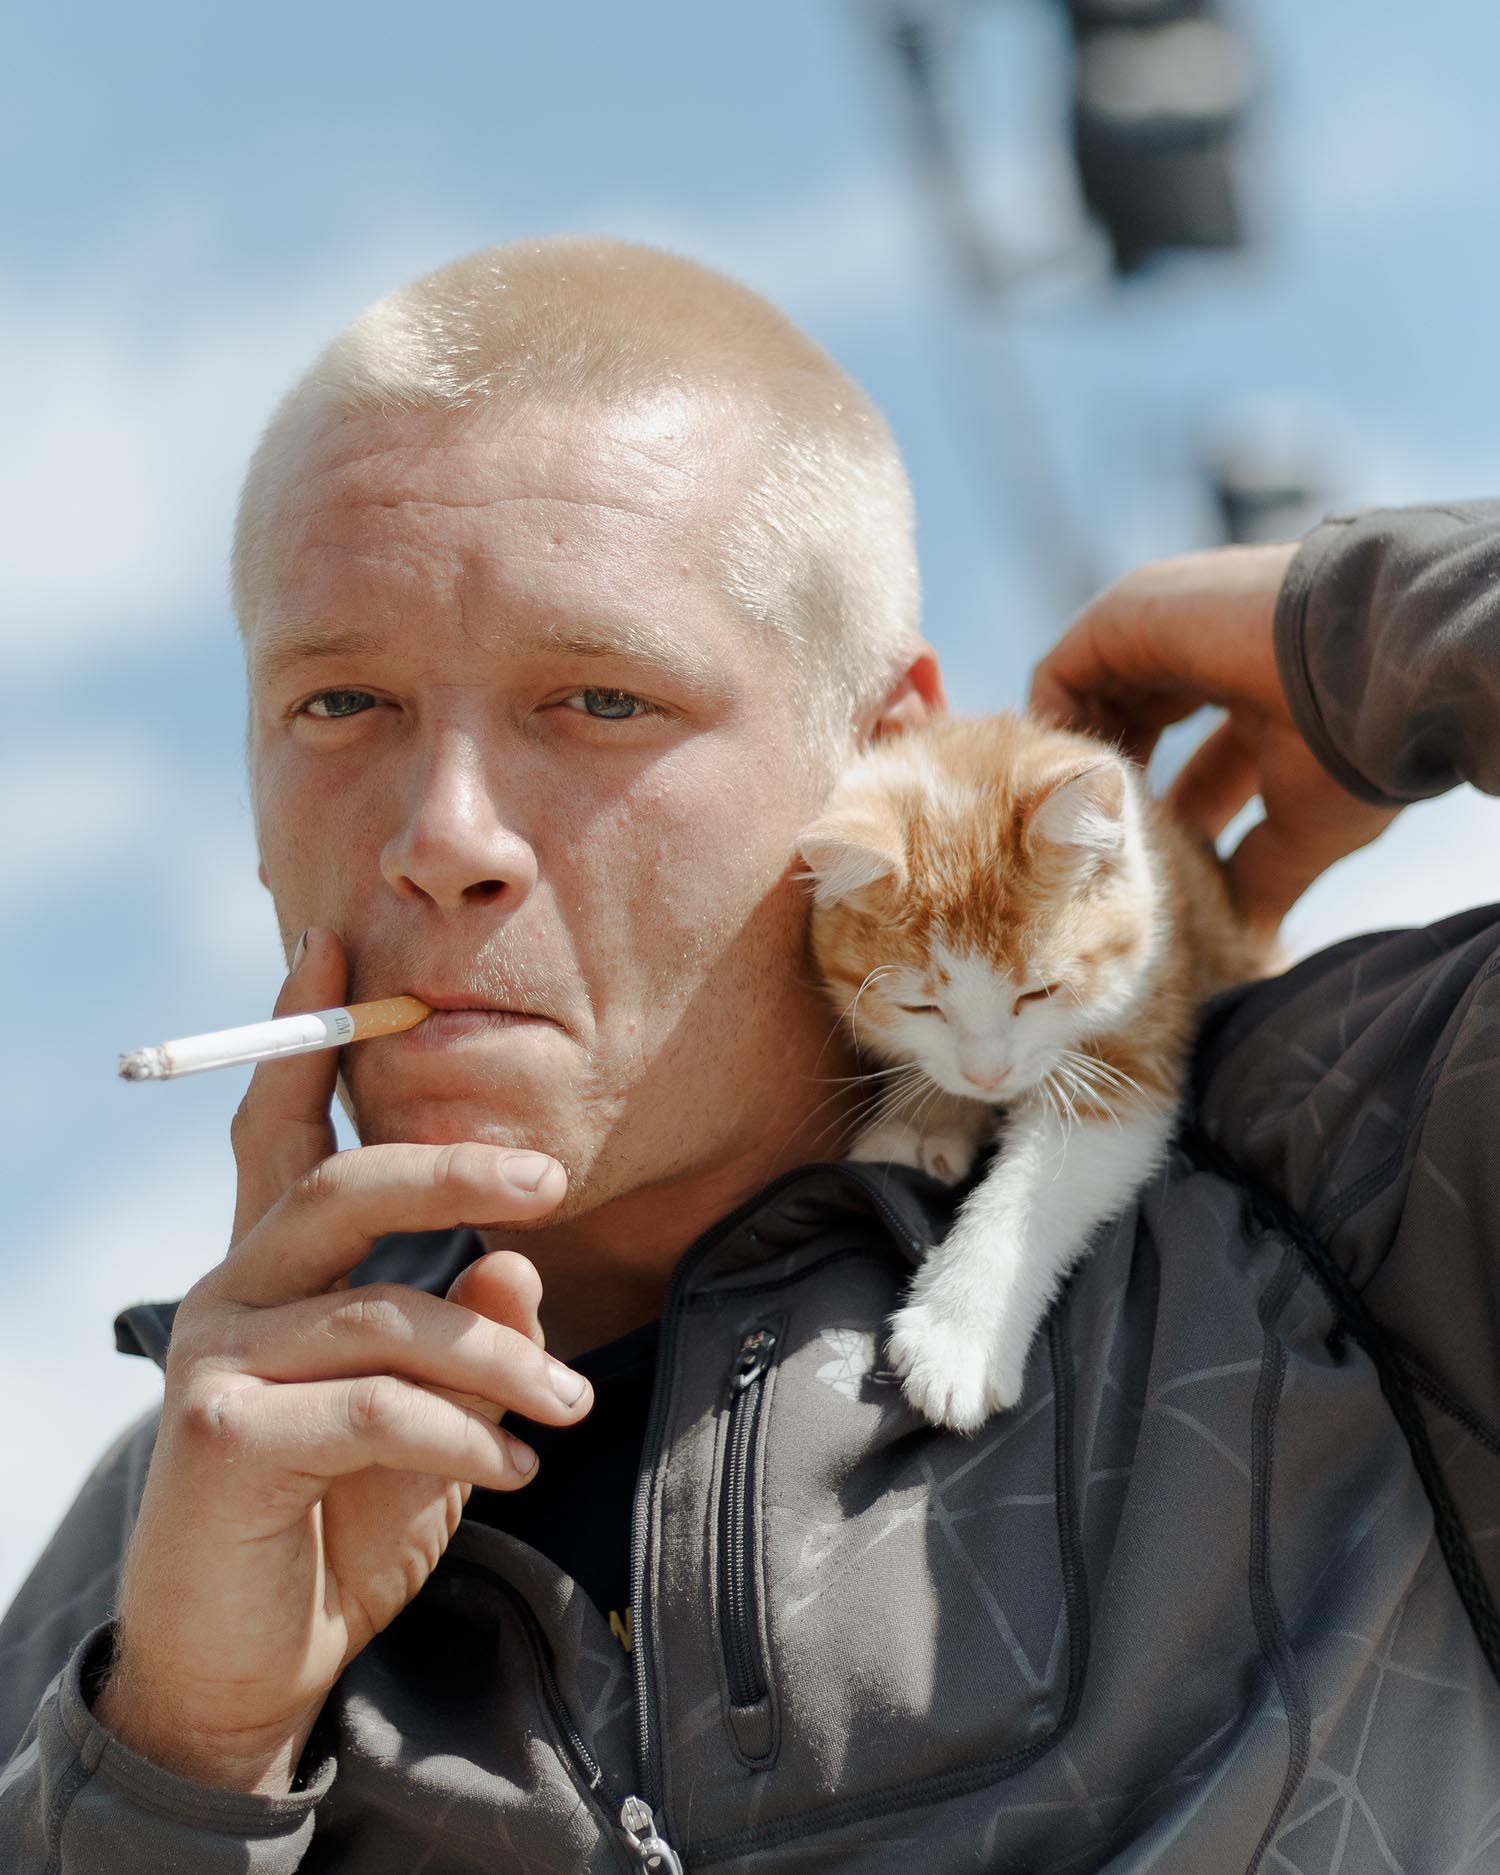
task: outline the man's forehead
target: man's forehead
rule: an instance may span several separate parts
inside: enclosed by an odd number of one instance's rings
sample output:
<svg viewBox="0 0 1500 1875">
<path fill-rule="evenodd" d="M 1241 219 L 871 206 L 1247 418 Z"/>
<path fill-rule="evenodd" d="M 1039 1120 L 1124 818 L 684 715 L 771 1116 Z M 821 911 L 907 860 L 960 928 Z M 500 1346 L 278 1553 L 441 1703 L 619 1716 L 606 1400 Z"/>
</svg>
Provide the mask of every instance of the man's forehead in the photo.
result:
<svg viewBox="0 0 1500 1875">
<path fill-rule="evenodd" d="M 462 478 L 480 498 L 564 484 L 581 489 L 637 480 L 676 502 L 711 501 L 726 493 L 752 443 L 745 423 L 721 403 L 671 388 L 621 405 L 582 398 L 565 402 L 495 401 L 459 410 L 427 409 L 400 412 L 348 411 L 308 441 L 283 493 L 291 513 L 326 500 L 419 496 L 423 486 Z"/>
<path fill-rule="evenodd" d="M 446 614 L 460 617 L 467 637 L 510 658 L 534 650 L 566 651 L 582 658 L 628 655 L 690 683 L 707 683 L 715 660 L 697 644 L 705 609 L 739 623 L 741 614 L 723 590 L 719 550 L 726 472 L 724 454 L 678 395 L 630 409 L 531 407 L 470 413 L 420 412 L 343 418 L 312 447 L 283 489 L 268 579 L 247 648 L 253 675 L 266 682 L 309 660 L 413 649 L 433 633 L 422 628 Z"/>
</svg>

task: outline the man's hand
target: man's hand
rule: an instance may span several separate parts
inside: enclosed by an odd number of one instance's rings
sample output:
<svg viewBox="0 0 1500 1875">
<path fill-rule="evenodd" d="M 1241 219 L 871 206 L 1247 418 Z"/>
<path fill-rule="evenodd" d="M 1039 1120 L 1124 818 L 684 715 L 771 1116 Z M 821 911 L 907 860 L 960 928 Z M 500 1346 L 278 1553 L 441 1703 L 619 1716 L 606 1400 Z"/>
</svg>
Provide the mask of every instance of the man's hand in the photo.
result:
<svg viewBox="0 0 1500 1875">
<path fill-rule="evenodd" d="M 115 1668 L 95 1705 L 100 1721 L 141 1754 L 191 1779 L 249 1791 L 286 1792 L 313 1723 L 340 1672 L 421 1588 L 443 1552 L 473 1486 L 516 1489 L 535 1471 L 535 1454 L 498 1427 L 507 1408 L 556 1426 L 580 1419 L 593 1403 L 586 1381 L 543 1353 L 537 1315 L 541 1282 L 525 1257 L 501 1251 L 471 1264 L 442 1299 L 396 1284 L 349 1288 L 346 1276 L 382 1232 L 533 1221 L 554 1208 L 566 1189 L 563 1168 L 545 1156 L 477 1145 L 384 1144 L 338 1153 L 330 1115 L 338 1058 L 334 1050 L 260 1065 L 231 1129 L 240 1182 L 231 1251 L 182 1301 L 169 1349 L 162 1423 L 123 1577 Z M 335 934 L 315 927 L 275 1006 L 277 1015 L 339 1005 L 346 993 L 346 962 Z"/>
<path fill-rule="evenodd" d="M 1265 818 L 1246 833 L 1227 863 L 1232 890 L 1246 918 L 1272 933 L 1293 903 L 1329 865 L 1377 837 L 1396 813 L 1360 800 L 1334 781 L 1305 743 L 1290 714 L 1277 672 L 1272 632 L 1276 600 L 1297 543 L 1200 552 L 1149 565 L 1132 573 L 1090 603 L 1034 672 L 1029 707 L 1054 720 L 1117 740 L 1126 753 L 1145 763 L 1164 728 L 1207 704 L 1220 705 L 1227 716 L 1188 760 L 1167 794 L 1172 809 L 1211 840 L 1258 793 Z"/>
</svg>

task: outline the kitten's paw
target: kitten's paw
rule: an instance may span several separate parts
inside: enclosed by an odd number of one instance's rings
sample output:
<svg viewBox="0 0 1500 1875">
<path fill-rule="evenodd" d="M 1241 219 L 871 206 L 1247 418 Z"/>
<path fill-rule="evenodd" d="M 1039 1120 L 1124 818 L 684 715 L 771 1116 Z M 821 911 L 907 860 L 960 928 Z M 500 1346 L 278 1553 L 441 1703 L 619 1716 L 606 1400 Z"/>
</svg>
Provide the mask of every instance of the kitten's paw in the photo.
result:
<svg viewBox="0 0 1500 1875">
<path fill-rule="evenodd" d="M 978 1151 L 978 1139 L 952 1131 L 925 1135 L 920 1142 L 917 1164 L 921 1170 L 948 1184 L 956 1184 L 962 1181 L 971 1168 Z"/>
<path fill-rule="evenodd" d="M 1018 1403 L 1025 1371 L 1011 1371 L 1015 1364 L 997 1360 L 987 1329 L 946 1319 L 926 1303 L 909 1303 L 892 1318 L 888 1352 L 893 1366 L 903 1378 L 905 1395 L 913 1409 L 930 1422 L 963 1433 L 975 1431 L 994 1413 Z"/>
</svg>

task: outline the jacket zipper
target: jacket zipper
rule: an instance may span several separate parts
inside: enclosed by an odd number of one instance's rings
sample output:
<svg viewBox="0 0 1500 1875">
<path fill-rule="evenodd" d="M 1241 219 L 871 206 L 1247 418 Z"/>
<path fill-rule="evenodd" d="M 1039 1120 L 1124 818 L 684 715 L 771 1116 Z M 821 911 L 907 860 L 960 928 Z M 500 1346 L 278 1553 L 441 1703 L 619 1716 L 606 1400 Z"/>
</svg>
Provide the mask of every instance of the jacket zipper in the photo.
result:
<svg viewBox="0 0 1500 1875">
<path fill-rule="evenodd" d="M 673 1369 L 679 1300 L 690 1275 L 704 1256 L 779 1193 L 820 1172 L 831 1173 L 860 1190 L 915 1262 L 923 1247 L 874 1181 L 846 1165 L 830 1162 L 801 1167 L 785 1175 L 706 1231 L 681 1257 L 670 1278 L 662 1309 L 657 1374 L 633 1507 L 631 1542 L 632 1660 L 636 1692 L 638 1798 L 634 1800 L 656 1827 L 654 1814 L 661 1809 L 661 1787 L 656 1754 L 654 1690 L 650 1667 L 653 1638 L 646 1575 L 653 1483 L 660 1466 L 671 1392 L 667 1383 Z M 637 1830 L 632 1847 L 650 1869 L 646 1855 L 663 1853 L 649 1844 L 666 1844 L 660 1834 L 642 1838 Z M 652 1875 L 680 1875 L 674 1854 L 673 1862 L 662 1862 Z M 619 1814 L 628 1835 L 632 1833 L 623 1805 Z"/>
<path fill-rule="evenodd" d="M 685 1875 L 683 1865 L 670 1844 L 659 1832 L 652 1808 L 638 1795 L 620 1796 L 607 1781 L 602 1769 L 575 1726 L 561 1693 L 541 1628 L 529 1604 L 521 1594 L 502 1581 L 502 1586 L 520 1615 L 529 1638 L 543 1694 L 556 1729 L 582 1783 L 614 1812 L 632 1857 L 652 1875 Z"/>
<path fill-rule="evenodd" d="M 761 1660 L 754 1580 L 755 1543 L 753 1489 L 767 1374 L 778 1343 L 774 1330 L 761 1325 L 744 1335 L 731 1372 L 729 1414 L 718 1522 L 719 1556 L 718 1576 L 720 1633 L 730 1701 L 730 1724 L 742 1753 L 751 1759 L 769 1757 L 772 1743 L 767 1682 Z"/>
<path fill-rule="evenodd" d="M 640 1797 L 632 1796 L 625 1799 L 620 1810 L 620 1822 L 632 1849 L 643 1867 L 656 1875 L 684 1875 L 683 1865 L 673 1849 L 658 1832 L 653 1811 Z"/>
</svg>

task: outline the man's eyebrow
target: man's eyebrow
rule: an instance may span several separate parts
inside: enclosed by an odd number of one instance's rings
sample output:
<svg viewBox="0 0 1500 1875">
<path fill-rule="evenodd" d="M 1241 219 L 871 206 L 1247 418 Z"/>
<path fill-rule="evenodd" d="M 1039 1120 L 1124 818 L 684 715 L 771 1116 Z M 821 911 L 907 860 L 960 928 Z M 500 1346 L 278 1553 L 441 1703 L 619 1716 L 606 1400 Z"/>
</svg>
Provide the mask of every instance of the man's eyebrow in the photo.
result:
<svg viewBox="0 0 1500 1875">
<path fill-rule="evenodd" d="M 659 624 L 633 621 L 616 627 L 573 622 L 548 626 L 538 633 L 518 636 L 511 649 L 516 659 L 540 649 L 584 660 L 614 660 L 645 666 L 694 690 L 710 688 L 717 672 L 714 660 Z M 390 647 L 385 634 L 363 626 L 325 627 L 304 619 L 288 619 L 263 626 L 252 647 L 251 662 L 258 677 L 273 681 L 298 664 L 320 659 L 379 655 Z"/>
<path fill-rule="evenodd" d="M 274 679 L 294 665 L 322 657 L 371 655 L 384 648 L 384 636 L 366 628 L 356 627 L 332 630 L 297 618 L 265 626 L 256 632 L 251 646 L 250 661 L 256 673 L 262 677 Z"/>
<path fill-rule="evenodd" d="M 649 667 L 691 688 L 700 690 L 711 686 L 717 666 L 709 656 L 684 642 L 669 630 L 655 624 L 631 623 L 619 627 L 560 625 L 549 628 L 539 641 L 550 650 L 585 660 L 618 660 Z"/>
</svg>

